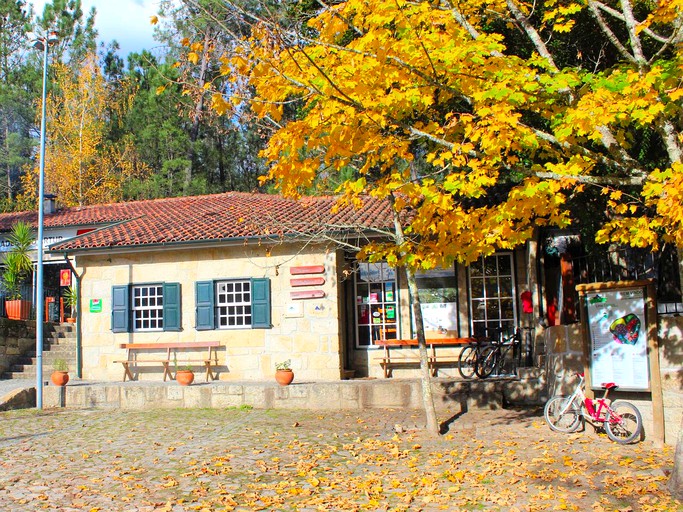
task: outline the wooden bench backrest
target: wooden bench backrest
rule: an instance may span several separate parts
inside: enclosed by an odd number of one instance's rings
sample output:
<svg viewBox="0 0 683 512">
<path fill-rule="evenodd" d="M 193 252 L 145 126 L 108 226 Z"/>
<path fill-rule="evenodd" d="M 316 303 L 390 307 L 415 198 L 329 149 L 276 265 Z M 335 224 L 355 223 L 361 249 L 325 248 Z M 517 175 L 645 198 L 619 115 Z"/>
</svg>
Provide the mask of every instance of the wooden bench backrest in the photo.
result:
<svg viewBox="0 0 683 512">
<path fill-rule="evenodd" d="M 473 343 L 478 340 L 475 338 L 436 338 L 432 339 L 426 339 L 426 345 L 453 345 Z M 375 345 L 384 347 L 403 346 L 414 347 L 418 346 L 418 341 L 415 339 L 390 339 L 388 340 L 375 340 Z"/>
<path fill-rule="evenodd" d="M 132 350 L 141 349 L 192 349 L 213 348 L 221 346 L 219 341 L 208 341 L 206 342 L 170 342 L 166 343 L 162 342 L 152 343 L 124 343 L 119 345 L 120 348 L 125 349 L 134 349 Z"/>
</svg>

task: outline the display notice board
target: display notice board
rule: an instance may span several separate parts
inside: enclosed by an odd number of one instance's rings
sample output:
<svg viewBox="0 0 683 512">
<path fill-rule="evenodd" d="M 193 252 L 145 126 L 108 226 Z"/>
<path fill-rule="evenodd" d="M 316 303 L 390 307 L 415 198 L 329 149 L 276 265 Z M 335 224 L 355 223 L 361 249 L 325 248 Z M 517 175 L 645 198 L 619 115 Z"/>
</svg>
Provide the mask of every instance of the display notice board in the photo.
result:
<svg viewBox="0 0 683 512">
<path fill-rule="evenodd" d="M 650 387 L 647 335 L 647 322 L 645 302 L 645 288 L 606 289 L 588 292 L 585 297 L 588 316 L 588 325 L 590 332 L 590 356 L 591 382 L 594 389 L 600 387 L 601 383 L 612 382 L 617 383 L 622 390 L 649 391 Z"/>
<path fill-rule="evenodd" d="M 642 401 L 651 401 L 652 425 L 647 437 L 658 443 L 665 443 L 663 400 L 659 359 L 659 344 L 657 328 L 657 311 L 655 286 L 652 280 L 639 281 L 594 283 L 576 285 L 580 297 L 582 325 L 584 344 L 586 383 L 586 393 L 589 398 L 594 398 L 593 390 L 601 390 L 602 383 L 613 382 L 619 386 L 613 399 L 622 391 L 642 393 Z"/>
</svg>

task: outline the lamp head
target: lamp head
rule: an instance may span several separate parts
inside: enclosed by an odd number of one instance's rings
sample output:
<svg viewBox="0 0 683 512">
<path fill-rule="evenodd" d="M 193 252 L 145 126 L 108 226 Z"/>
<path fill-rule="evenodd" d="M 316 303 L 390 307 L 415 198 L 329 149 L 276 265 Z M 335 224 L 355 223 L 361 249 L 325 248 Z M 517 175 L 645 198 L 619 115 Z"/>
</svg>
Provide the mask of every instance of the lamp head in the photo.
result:
<svg viewBox="0 0 683 512">
<path fill-rule="evenodd" d="M 34 48 L 40 51 L 44 51 L 46 42 L 48 47 L 57 43 L 58 41 L 57 32 L 51 31 L 44 37 L 40 37 L 33 41 L 31 45 Z"/>
</svg>

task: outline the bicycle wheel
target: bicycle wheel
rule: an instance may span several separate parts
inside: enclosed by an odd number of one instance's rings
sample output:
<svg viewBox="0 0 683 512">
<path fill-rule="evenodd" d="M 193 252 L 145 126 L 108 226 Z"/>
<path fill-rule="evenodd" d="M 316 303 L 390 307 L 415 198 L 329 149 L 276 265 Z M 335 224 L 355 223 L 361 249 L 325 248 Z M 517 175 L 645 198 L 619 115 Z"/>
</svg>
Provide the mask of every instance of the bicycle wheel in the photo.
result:
<svg viewBox="0 0 683 512">
<path fill-rule="evenodd" d="M 473 346 L 467 346 L 460 352 L 458 363 L 458 369 L 461 376 L 465 379 L 470 379 L 474 377 L 477 358 L 477 347 Z"/>
<path fill-rule="evenodd" d="M 499 354 L 497 347 L 487 347 L 478 355 L 475 366 L 475 372 L 478 377 L 483 379 L 489 377 L 493 372 L 497 365 Z"/>
<path fill-rule="evenodd" d="M 642 418 L 638 409 L 632 404 L 628 402 L 617 400 L 610 405 L 611 411 L 608 411 L 606 419 L 604 423 L 604 428 L 609 438 L 614 441 L 621 444 L 628 444 L 640 438 L 642 430 Z"/>
<path fill-rule="evenodd" d="M 550 428 L 555 431 L 565 433 L 570 433 L 575 431 L 579 428 L 581 421 L 581 408 L 575 400 L 571 400 L 571 397 L 559 396 L 554 396 L 546 402 L 544 409 L 544 417 Z"/>
</svg>

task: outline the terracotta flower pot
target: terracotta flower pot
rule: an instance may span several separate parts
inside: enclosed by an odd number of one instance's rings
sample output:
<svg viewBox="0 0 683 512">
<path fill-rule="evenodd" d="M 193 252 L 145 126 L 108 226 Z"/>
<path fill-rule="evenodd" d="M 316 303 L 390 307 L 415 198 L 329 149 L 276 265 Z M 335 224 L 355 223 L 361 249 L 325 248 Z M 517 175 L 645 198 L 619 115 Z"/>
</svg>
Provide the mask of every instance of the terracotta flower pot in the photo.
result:
<svg viewBox="0 0 683 512">
<path fill-rule="evenodd" d="M 290 384 L 293 381 L 294 375 L 293 371 L 290 369 L 284 369 L 282 370 L 276 370 L 275 377 L 276 381 L 281 385 L 285 386 Z"/>
<path fill-rule="evenodd" d="M 25 320 L 29 318 L 32 304 L 30 301 L 20 300 L 6 300 L 5 302 L 6 314 L 7 318 L 17 320 Z"/>
<path fill-rule="evenodd" d="M 192 384 L 194 380 L 194 374 L 192 370 L 178 370 L 176 373 L 176 381 L 181 385 L 186 386 Z"/>
<path fill-rule="evenodd" d="M 51 375 L 51 380 L 54 385 L 59 386 L 65 386 L 69 380 L 69 376 L 68 372 L 64 371 L 55 371 Z"/>
</svg>

